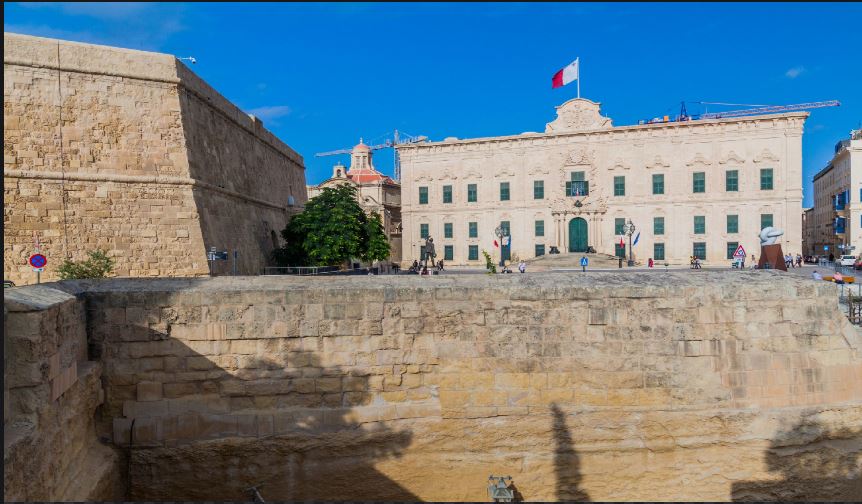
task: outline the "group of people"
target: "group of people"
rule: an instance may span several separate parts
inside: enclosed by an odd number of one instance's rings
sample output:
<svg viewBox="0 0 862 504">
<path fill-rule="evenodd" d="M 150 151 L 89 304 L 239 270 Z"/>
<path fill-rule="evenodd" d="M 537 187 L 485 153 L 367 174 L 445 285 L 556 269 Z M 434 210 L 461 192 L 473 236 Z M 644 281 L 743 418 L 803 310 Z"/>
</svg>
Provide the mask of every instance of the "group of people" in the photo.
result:
<svg viewBox="0 0 862 504">
<path fill-rule="evenodd" d="M 702 265 L 699 257 L 692 255 L 694 256 L 690 256 L 690 267 L 693 269 L 701 269 Z"/>
<path fill-rule="evenodd" d="M 795 268 L 797 267 L 802 268 L 803 258 L 798 252 L 794 259 L 792 254 L 789 253 L 784 256 L 785 266 L 788 268 Z"/>
</svg>

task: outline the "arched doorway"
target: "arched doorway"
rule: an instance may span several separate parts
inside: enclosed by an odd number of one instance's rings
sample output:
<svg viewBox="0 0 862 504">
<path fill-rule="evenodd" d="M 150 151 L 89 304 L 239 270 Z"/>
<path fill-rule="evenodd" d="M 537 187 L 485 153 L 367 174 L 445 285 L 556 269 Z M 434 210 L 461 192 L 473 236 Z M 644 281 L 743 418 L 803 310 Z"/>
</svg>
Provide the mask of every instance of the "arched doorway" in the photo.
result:
<svg viewBox="0 0 862 504">
<path fill-rule="evenodd" d="M 587 222 L 582 218 L 578 217 L 570 220 L 569 225 L 569 242 L 568 246 L 569 252 L 586 252 L 588 247 L 588 227 Z"/>
</svg>

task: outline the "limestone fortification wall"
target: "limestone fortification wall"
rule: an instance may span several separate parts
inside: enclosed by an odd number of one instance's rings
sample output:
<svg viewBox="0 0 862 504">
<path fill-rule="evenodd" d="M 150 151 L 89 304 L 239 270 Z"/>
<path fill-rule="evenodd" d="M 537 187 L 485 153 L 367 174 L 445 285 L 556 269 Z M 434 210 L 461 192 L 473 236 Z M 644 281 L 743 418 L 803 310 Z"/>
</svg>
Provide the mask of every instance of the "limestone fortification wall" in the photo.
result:
<svg viewBox="0 0 862 504">
<path fill-rule="evenodd" d="M 35 276 L 25 261 L 33 250 L 33 232 L 38 232 L 50 264 L 42 279 L 56 279 L 55 269 L 65 256 L 82 260 L 88 251 L 100 247 L 116 258 L 118 276 L 190 276 L 207 274 L 206 248 L 213 246 L 239 250 L 238 272 L 259 273 L 273 247 L 271 231 L 278 233 L 306 199 L 303 162 L 300 156 L 215 91 L 172 56 L 5 33 L 4 42 L 4 277 L 19 283 L 33 283 Z M 293 196 L 294 207 L 288 207 L 288 196 Z"/>
<path fill-rule="evenodd" d="M 508 277 L 364 277 L 315 279 L 235 278 L 140 281 L 67 282 L 45 286 L 74 294 L 87 308 L 89 341 L 93 357 L 102 362 L 105 399 L 101 412 L 115 445 L 130 453 L 131 496 L 140 500 L 238 499 L 249 486 L 262 483 L 266 499 L 367 499 L 484 500 L 488 474 L 511 475 L 523 499 L 662 500 L 859 499 L 862 470 L 862 338 L 839 311 L 830 285 L 764 272 L 645 273 L 572 275 L 538 274 Z"/>
</svg>

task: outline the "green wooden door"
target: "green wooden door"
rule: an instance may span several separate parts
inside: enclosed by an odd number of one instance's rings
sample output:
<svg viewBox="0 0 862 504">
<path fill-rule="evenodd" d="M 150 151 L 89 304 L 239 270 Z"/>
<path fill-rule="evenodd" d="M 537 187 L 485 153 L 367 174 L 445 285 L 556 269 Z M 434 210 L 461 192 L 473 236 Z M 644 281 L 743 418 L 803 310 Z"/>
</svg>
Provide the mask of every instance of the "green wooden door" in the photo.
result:
<svg viewBox="0 0 862 504">
<path fill-rule="evenodd" d="M 587 232 L 588 234 L 587 222 L 582 218 L 574 218 L 569 223 L 569 252 L 586 252 L 588 245 Z"/>
</svg>

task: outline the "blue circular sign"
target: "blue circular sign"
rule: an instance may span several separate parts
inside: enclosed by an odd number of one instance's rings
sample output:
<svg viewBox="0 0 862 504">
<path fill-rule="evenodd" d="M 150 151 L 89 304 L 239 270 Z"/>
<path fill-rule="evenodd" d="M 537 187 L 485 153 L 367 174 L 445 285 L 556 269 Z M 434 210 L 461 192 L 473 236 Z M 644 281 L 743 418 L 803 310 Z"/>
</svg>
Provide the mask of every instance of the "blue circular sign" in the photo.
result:
<svg viewBox="0 0 862 504">
<path fill-rule="evenodd" d="M 42 268 L 46 265 L 47 261 L 46 257 L 41 254 L 35 254 L 30 257 L 29 262 L 32 267 L 37 268 Z"/>
</svg>

